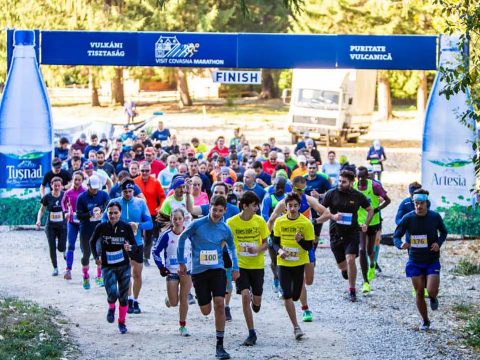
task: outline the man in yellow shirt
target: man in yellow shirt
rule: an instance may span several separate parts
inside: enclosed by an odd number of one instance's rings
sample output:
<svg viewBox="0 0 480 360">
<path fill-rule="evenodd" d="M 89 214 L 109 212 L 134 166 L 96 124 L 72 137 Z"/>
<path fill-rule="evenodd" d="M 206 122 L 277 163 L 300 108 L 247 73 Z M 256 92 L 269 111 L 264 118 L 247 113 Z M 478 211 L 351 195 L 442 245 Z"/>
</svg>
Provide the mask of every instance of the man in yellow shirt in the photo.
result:
<svg viewBox="0 0 480 360">
<path fill-rule="evenodd" d="M 301 338 L 304 334 L 298 324 L 296 314 L 294 302 L 299 300 L 302 290 L 304 279 L 304 272 L 305 264 L 309 263 L 308 251 L 313 248 L 313 242 L 315 238 L 314 229 L 311 221 L 299 212 L 301 201 L 300 197 L 296 193 L 291 193 L 286 196 L 285 200 L 287 214 L 276 219 L 273 229 L 273 247 L 277 254 L 277 261 L 280 283 L 283 293 L 285 307 L 294 328 L 294 335 L 297 340 Z"/>
<path fill-rule="evenodd" d="M 264 252 L 267 248 L 267 239 L 270 234 L 265 220 L 260 216 L 256 215 L 259 208 L 260 200 L 256 194 L 251 191 L 246 191 L 240 199 L 239 206 L 242 211 L 240 214 L 234 216 L 227 220 L 227 224 L 232 231 L 240 268 L 240 276 L 236 281 L 237 294 L 241 294 L 242 300 L 243 310 L 249 333 L 248 337 L 243 343 L 244 346 L 251 346 L 255 345 L 257 338 L 254 327 L 252 310 L 257 313 L 260 309 L 263 290 L 264 274 Z"/>
</svg>

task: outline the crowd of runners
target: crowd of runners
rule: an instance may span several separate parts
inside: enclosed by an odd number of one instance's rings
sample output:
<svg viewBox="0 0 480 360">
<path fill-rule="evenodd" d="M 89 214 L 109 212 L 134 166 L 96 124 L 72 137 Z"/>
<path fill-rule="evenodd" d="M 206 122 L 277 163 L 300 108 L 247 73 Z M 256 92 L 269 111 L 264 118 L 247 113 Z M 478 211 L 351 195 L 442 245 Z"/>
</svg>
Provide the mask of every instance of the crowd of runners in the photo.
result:
<svg viewBox="0 0 480 360">
<path fill-rule="evenodd" d="M 194 136 L 189 143 L 179 143 L 161 121 L 150 137 L 144 129 L 136 133 L 126 126 L 123 133 L 115 139 L 98 138 L 94 133 L 89 142 L 83 133 L 72 145 L 66 138 L 60 139 L 50 171 L 45 175 L 40 189 L 42 197 L 36 223 L 39 228 L 46 217 L 45 229 L 54 276 L 59 276 L 58 252 L 66 260 L 64 279 L 81 278 L 85 291 L 91 287 L 90 265 L 92 257 L 95 264 L 94 283 L 105 287 L 108 303 L 107 322 L 115 322 L 117 301 L 119 306 L 117 321 L 120 333 L 127 333 L 126 314 L 139 314 L 143 267 L 156 265 L 166 282 L 165 306 L 179 308 L 179 335 L 188 336 L 187 319 L 189 305 L 198 303 L 202 315 L 215 314 L 216 356 L 222 359 L 230 358 L 223 346 L 225 323 L 233 318 L 229 307 L 234 281 L 236 293 L 240 295 L 248 334 L 242 345 L 253 346 L 258 341 L 253 316 L 261 311 L 264 282 L 265 257 L 269 260 L 273 278 L 272 289 L 283 302 L 297 340 L 305 335 L 298 322 L 295 302 L 300 301 L 303 322 L 313 322 L 314 315 L 308 305 L 308 288 L 314 284 L 315 253 L 320 237 L 323 223 L 329 221 L 330 246 L 339 269 L 339 281 L 347 281 L 347 299 L 356 302 L 357 256 L 363 281 L 361 292 L 368 295 L 377 272 L 382 272 L 378 262 L 382 227 L 382 211 L 391 201 L 380 181 L 386 154 L 377 140 L 369 150 L 363 167 L 352 164 L 342 155 L 337 162 L 335 151 L 328 151 L 327 161 L 323 163 L 315 142 L 306 135 L 293 149 L 277 147 L 274 137 L 254 148 L 237 128 L 229 142 L 221 135 L 211 148 Z M 401 203 L 397 213 L 394 243 L 400 249 L 408 249 L 409 256 L 405 272 L 412 282 L 421 319 L 420 330 L 429 330 L 430 324 L 425 298 L 429 299 L 432 310 L 437 310 L 440 268 L 439 253 L 448 233 L 439 214 L 429 209 L 428 192 L 415 182 L 409 185 L 410 194 Z M 80 241 L 81 271 L 73 273 L 76 239 Z"/>
</svg>

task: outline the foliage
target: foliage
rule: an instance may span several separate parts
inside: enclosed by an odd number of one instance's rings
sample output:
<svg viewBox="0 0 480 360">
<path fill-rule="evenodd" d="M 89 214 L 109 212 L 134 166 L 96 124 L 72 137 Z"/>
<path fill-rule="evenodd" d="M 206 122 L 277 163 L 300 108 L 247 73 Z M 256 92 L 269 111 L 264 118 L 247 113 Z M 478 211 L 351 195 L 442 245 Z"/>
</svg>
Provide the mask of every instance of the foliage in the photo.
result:
<svg viewBox="0 0 480 360">
<path fill-rule="evenodd" d="M 468 207 L 456 204 L 454 204 L 450 207 L 439 207 L 437 211 L 444 213 L 444 222 L 450 234 L 476 235 L 480 233 L 480 207 Z M 452 204 L 447 204 L 445 205 L 449 206 Z"/>
<path fill-rule="evenodd" d="M 456 314 L 458 318 L 466 322 L 463 328 L 463 333 L 464 343 L 473 347 L 477 352 L 480 351 L 480 314 L 475 306 L 468 304 L 460 303 L 462 304 L 455 304 L 452 308 Z"/>
<path fill-rule="evenodd" d="M 33 225 L 36 221 L 36 214 L 38 213 L 40 197 L 20 198 L 12 196 L 13 197 L 4 197 L 0 198 L 0 225 Z"/>
<path fill-rule="evenodd" d="M 463 259 L 459 261 L 459 262 L 454 268 L 452 271 L 455 274 L 464 276 L 468 276 L 478 274 L 480 274 L 480 264 L 476 264 L 467 259 Z"/>
</svg>

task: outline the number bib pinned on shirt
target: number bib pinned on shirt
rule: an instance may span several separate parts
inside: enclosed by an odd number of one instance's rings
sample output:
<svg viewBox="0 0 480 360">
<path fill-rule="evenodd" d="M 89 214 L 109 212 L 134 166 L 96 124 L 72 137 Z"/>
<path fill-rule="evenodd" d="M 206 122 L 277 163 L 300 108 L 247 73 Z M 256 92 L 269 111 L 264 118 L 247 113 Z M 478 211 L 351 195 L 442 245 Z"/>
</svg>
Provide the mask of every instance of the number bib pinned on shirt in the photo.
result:
<svg viewBox="0 0 480 360">
<path fill-rule="evenodd" d="M 63 220 L 63 212 L 59 211 L 61 212 L 50 212 L 49 217 L 50 221 L 53 222 L 62 222 Z"/>
<path fill-rule="evenodd" d="M 427 235 L 411 235 L 410 244 L 411 247 L 414 248 L 428 248 L 428 240 Z"/>
<path fill-rule="evenodd" d="M 342 217 L 341 220 L 340 220 L 335 223 L 342 225 L 352 225 L 353 215 L 352 213 L 345 213 L 339 212 L 339 215 L 340 213 Z"/>
<path fill-rule="evenodd" d="M 296 248 L 292 248 L 284 247 L 283 250 L 287 252 L 287 256 L 285 259 L 285 260 L 290 261 L 298 261 L 299 259 L 299 253 L 300 249 Z"/>
<path fill-rule="evenodd" d="M 376 172 L 381 172 L 382 170 L 382 165 L 380 164 L 373 164 L 372 167 L 373 167 L 373 171 Z"/>
<path fill-rule="evenodd" d="M 124 261 L 123 249 L 118 251 L 110 252 L 107 251 L 106 254 L 107 263 L 110 264 L 114 264 L 119 263 Z"/>
<path fill-rule="evenodd" d="M 245 242 L 240 242 L 239 245 L 239 254 L 240 256 L 249 257 L 253 257 L 257 256 L 257 254 L 251 253 L 248 252 L 248 248 L 253 248 L 257 245 L 255 243 Z"/>
<path fill-rule="evenodd" d="M 218 265 L 218 255 L 217 250 L 201 250 L 200 253 L 200 264 L 203 265 Z"/>
<path fill-rule="evenodd" d="M 172 266 L 177 266 L 178 264 L 178 262 L 177 257 L 173 256 L 170 256 L 168 260 L 169 261 L 169 265 Z"/>
</svg>

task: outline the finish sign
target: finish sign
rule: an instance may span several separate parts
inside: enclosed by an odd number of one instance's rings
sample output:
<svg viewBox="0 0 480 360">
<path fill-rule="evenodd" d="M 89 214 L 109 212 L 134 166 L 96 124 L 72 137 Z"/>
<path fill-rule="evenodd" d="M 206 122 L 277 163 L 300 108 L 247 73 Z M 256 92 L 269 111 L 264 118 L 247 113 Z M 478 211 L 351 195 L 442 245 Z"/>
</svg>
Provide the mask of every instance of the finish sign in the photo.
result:
<svg viewBox="0 0 480 360">
<path fill-rule="evenodd" d="M 235 84 L 261 84 L 261 71 L 212 71 L 212 78 L 214 83 Z"/>
</svg>

